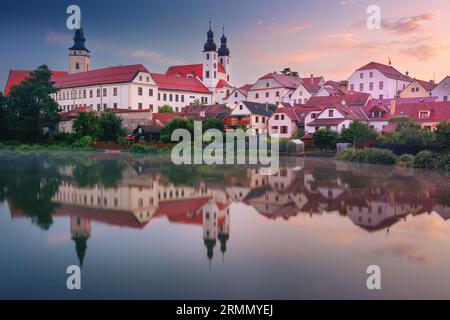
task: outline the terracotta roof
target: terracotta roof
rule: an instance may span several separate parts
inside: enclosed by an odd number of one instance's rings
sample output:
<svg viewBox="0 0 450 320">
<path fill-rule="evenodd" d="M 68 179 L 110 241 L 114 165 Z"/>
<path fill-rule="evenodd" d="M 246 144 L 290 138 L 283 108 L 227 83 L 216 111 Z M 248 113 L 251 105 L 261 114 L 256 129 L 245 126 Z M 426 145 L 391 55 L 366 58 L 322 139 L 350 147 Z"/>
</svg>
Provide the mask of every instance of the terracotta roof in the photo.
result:
<svg viewBox="0 0 450 320">
<path fill-rule="evenodd" d="M 303 82 L 303 79 L 299 77 L 289 76 L 282 74 L 274 72 L 273 73 L 269 73 L 260 78 L 260 80 L 273 79 L 280 83 L 283 87 L 291 89 L 297 89 L 299 85 Z"/>
<path fill-rule="evenodd" d="M 437 85 L 432 82 L 428 81 L 427 81 L 416 79 L 414 80 L 419 83 L 427 92 L 431 92 L 434 87 Z"/>
<path fill-rule="evenodd" d="M 181 76 L 186 77 L 191 76 L 195 76 L 199 78 L 199 79 L 203 79 L 203 64 L 190 64 L 192 65 L 187 65 L 173 66 L 169 67 L 167 71 L 166 70 L 166 75 Z M 225 73 L 225 70 L 222 64 L 218 64 L 218 69 L 219 73 Z"/>
<path fill-rule="evenodd" d="M 450 119 L 450 102 L 432 102 L 430 103 L 422 103 L 404 104 L 396 106 L 395 112 L 393 116 L 394 117 L 404 116 L 409 117 L 416 122 L 442 122 Z M 430 114 L 428 118 L 420 118 L 420 112 L 424 112 L 429 110 Z"/>
<path fill-rule="evenodd" d="M 320 82 L 322 79 L 322 77 L 312 77 L 308 78 L 302 78 L 302 84 L 308 92 L 313 94 L 317 93 L 320 89 Z"/>
<path fill-rule="evenodd" d="M 403 74 L 394 68 L 394 67 L 374 62 L 370 62 L 370 63 L 356 70 L 356 71 L 373 70 L 377 70 L 387 77 L 391 79 L 409 82 L 413 82 L 413 79 Z"/>
<path fill-rule="evenodd" d="M 204 112 L 206 118 L 214 118 L 218 117 L 223 114 L 229 113 L 231 110 L 224 104 L 215 104 L 213 105 L 189 105 L 183 108 L 182 112 L 187 116 L 200 116 L 201 113 Z"/>
<path fill-rule="evenodd" d="M 67 120 L 72 119 L 77 117 L 80 112 L 91 112 L 93 111 L 92 108 L 91 108 L 87 106 L 83 106 L 75 109 L 71 110 L 67 112 L 60 113 L 60 119 L 63 120 Z"/>
<path fill-rule="evenodd" d="M 200 199 L 193 199 L 176 201 L 160 202 L 159 206 L 154 216 L 156 217 L 161 216 L 167 216 L 170 222 L 174 222 L 186 224 L 194 224 L 201 225 L 203 222 L 203 217 L 202 212 L 198 211 L 209 202 L 211 198 L 202 198 Z"/>
<path fill-rule="evenodd" d="M 184 113 L 154 113 L 153 116 L 153 120 L 160 125 L 164 125 L 176 118 L 185 118 L 185 117 Z"/>
<path fill-rule="evenodd" d="M 305 105 L 306 106 L 322 106 L 326 107 L 333 106 L 341 106 L 345 100 L 345 105 L 350 106 L 362 106 L 366 105 L 370 98 L 370 94 L 359 92 L 350 92 L 346 95 L 329 96 L 323 97 L 314 96 L 309 99 Z"/>
<path fill-rule="evenodd" d="M 5 89 L 4 94 L 7 95 L 9 94 L 12 88 L 12 87 L 20 85 L 22 82 L 29 78 L 29 77 L 33 72 L 34 71 L 26 70 L 10 70 L 7 82 Z M 67 72 L 61 71 L 53 71 L 51 80 L 53 81 L 57 78 L 62 76 L 67 75 Z"/>
<path fill-rule="evenodd" d="M 313 126 L 311 127 L 320 126 L 336 126 L 345 121 L 347 119 L 343 118 L 338 118 L 340 119 L 317 119 L 308 124 L 308 126 Z"/>
<path fill-rule="evenodd" d="M 67 88 L 88 86 L 105 84 L 126 83 L 133 81 L 137 74 L 140 72 L 150 73 L 142 64 L 138 65 L 118 66 L 105 68 L 62 76 L 55 79 L 55 87 L 60 88 Z"/>
<path fill-rule="evenodd" d="M 304 124 L 305 118 L 310 112 L 315 111 L 322 111 L 324 107 L 311 107 L 297 106 L 293 106 L 295 107 L 287 108 L 279 108 L 273 113 L 283 113 L 287 115 L 291 120 L 299 124 Z"/>
<path fill-rule="evenodd" d="M 385 133 L 392 133 L 397 131 L 397 128 L 399 123 L 397 122 L 390 122 L 383 128 L 382 132 Z"/>
<path fill-rule="evenodd" d="M 163 74 L 151 73 L 152 77 L 157 84 L 160 89 L 165 90 L 184 91 L 200 93 L 211 94 L 208 88 L 204 86 L 202 82 L 200 82 L 197 78 L 193 78 Z"/>
<path fill-rule="evenodd" d="M 420 98 L 405 98 L 387 99 L 377 100 L 379 99 L 374 99 L 369 101 L 368 106 L 372 107 L 376 105 L 378 106 L 382 106 L 386 108 L 390 108 L 391 102 L 395 100 L 396 105 L 406 104 L 427 102 L 427 103 L 431 102 L 435 102 L 437 101 L 437 97 L 422 97 Z"/>
<path fill-rule="evenodd" d="M 217 84 L 216 88 L 220 88 L 218 89 L 222 88 L 227 87 L 232 87 L 227 81 L 223 80 L 219 80 L 218 84 Z"/>
</svg>

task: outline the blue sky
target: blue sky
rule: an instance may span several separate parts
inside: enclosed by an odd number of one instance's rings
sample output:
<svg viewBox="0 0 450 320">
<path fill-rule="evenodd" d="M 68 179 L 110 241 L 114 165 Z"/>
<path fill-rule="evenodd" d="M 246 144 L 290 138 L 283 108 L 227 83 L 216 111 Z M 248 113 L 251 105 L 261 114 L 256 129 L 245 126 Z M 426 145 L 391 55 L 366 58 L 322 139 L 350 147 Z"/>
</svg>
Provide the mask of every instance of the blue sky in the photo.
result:
<svg viewBox="0 0 450 320">
<path fill-rule="evenodd" d="M 439 80 L 447 71 L 450 44 L 446 33 L 449 28 L 450 1 L 446 0 L 411 1 L 401 0 L 395 2 L 386 0 L 281 0 L 277 1 L 249 0 L 206 1 L 202 0 L 182 1 L 138 0 L 42 1 L 3 2 L 0 13 L 0 34 L 2 41 L 0 65 L 0 88 L 4 88 L 9 69 L 31 69 L 44 63 L 56 70 L 65 70 L 67 63 L 67 51 L 74 33 L 66 28 L 66 8 L 71 4 L 80 5 L 82 12 L 82 22 L 91 52 L 93 66 L 97 68 L 121 64 L 143 63 L 151 72 L 164 72 L 170 64 L 200 63 L 202 46 L 205 42 L 209 16 L 213 19 L 213 28 L 216 33 L 216 42 L 219 43 L 222 25 L 225 25 L 234 64 L 233 74 L 236 84 L 240 85 L 252 81 L 267 72 L 278 70 L 286 66 L 299 71 L 302 75 L 317 74 L 323 75 L 328 79 L 339 80 L 348 77 L 353 70 L 372 60 L 386 63 L 389 56 L 399 70 L 427 80 L 434 76 Z M 366 10 L 369 4 L 378 4 L 381 8 L 385 27 L 378 31 L 370 31 L 365 28 Z"/>
</svg>

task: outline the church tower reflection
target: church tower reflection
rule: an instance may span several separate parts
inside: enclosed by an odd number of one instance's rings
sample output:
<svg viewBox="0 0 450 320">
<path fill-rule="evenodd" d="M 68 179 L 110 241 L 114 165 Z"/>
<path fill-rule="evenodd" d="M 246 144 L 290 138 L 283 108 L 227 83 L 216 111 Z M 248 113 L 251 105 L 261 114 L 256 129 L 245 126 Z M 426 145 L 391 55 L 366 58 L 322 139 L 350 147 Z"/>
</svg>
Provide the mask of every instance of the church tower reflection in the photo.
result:
<svg viewBox="0 0 450 320">
<path fill-rule="evenodd" d="M 77 255 L 79 262 L 79 266 L 82 267 L 86 253 L 87 247 L 87 242 L 90 237 L 91 233 L 91 224 L 90 219 L 85 218 L 77 216 L 70 216 L 70 224 L 72 240 L 75 242 L 75 247 Z"/>
</svg>

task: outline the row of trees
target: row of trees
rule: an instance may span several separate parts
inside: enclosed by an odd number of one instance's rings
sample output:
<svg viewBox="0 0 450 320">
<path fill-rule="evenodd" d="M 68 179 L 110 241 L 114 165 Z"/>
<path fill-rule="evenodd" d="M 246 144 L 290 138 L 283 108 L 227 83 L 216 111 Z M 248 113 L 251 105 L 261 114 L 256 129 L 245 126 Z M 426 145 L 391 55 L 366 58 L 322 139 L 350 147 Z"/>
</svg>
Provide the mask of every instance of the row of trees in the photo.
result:
<svg viewBox="0 0 450 320">
<path fill-rule="evenodd" d="M 315 145 L 322 150 L 334 150 L 337 143 L 354 143 L 357 141 L 367 142 L 372 141 L 382 145 L 393 145 L 416 146 L 426 148 L 434 148 L 441 151 L 450 151 L 450 121 L 442 122 L 435 131 L 423 129 L 409 118 L 401 118 L 391 119 L 391 122 L 398 123 L 396 131 L 382 135 L 378 134 L 375 130 L 365 123 L 355 121 L 347 128 L 342 130 L 340 134 L 334 131 L 328 130 L 317 130 L 313 137 Z"/>
</svg>

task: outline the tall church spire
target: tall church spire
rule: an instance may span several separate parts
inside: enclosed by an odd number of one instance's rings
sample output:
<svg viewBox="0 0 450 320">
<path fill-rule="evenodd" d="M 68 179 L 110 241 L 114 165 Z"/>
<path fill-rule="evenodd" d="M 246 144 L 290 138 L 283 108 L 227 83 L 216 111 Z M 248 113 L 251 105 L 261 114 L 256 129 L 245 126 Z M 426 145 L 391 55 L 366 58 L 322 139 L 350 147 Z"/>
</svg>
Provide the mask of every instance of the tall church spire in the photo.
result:
<svg viewBox="0 0 450 320">
<path fill-rule="evenodd" d="M 204 52 L 208 52 L 215 51 L 217 50 L 217 46 L 214 41 L 214 34 L 212 30 L 211 23 L 211 18 L 209 21 L 209 30 L 207 33 L 207 41 L 204 46 Z"/>
<path fill-rule="evenodd" d="M 230 51 L 227 46 L 227 38 L 225 35 L 225 27 L 223 27 L 223 35 L 221 39 L 221 46 L 218 51 L 218 53 L 219 57 L 226 56 L 230 56 Z"/>
<path fill-rule="evenodd" d="M 81 26 L 79 29 L 76 29 L 75 35 L 73 39 L 74 41 L 74 45 L 68 50 L 76 50 L 90 52 L 86 47 L 85 45 L 86 39 L 84 35 L 84 32 Z"/>
</svg>

